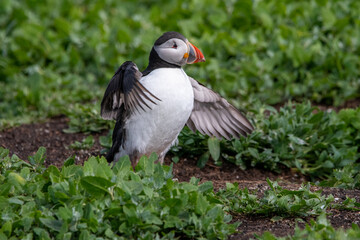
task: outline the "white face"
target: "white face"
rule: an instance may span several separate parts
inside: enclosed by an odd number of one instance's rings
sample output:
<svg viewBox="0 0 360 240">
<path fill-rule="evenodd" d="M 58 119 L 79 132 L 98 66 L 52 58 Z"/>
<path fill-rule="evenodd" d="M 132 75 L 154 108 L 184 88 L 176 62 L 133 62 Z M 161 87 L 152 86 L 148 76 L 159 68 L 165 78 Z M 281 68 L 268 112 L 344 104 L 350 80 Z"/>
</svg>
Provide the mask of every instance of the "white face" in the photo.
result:
<svg viewBox="0 0 360 240">
<path fill-rule="evenodd" d="M 154 46 L 155 51 L 156 51 L 160 58 L 167 62 L 181 66 L 185 65 L 187 61 L 187 57 L 190 50 L 188 44 L 183 41 L 183 40 L 176 38 L 172 38 L 160 45 Z"/>
</svg>

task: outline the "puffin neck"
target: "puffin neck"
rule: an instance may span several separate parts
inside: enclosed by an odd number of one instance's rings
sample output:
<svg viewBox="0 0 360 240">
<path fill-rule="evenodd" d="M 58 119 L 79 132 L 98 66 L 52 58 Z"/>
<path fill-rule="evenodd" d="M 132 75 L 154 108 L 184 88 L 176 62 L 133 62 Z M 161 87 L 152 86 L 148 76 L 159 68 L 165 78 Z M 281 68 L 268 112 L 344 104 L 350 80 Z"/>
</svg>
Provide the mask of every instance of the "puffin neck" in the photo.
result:
<svg viewBox="0 0 360 240">
<path fill-rule="evenodd" d="M 146 69 L 142 72 L 143 76 L 145 76 L 147 75 L 154 70 L 160 68 L 181 68 L 181 66 L 175 64 L 169 63 L 160 58 L 159 56 L 153 47 L 150 53 L 149 60 L 149 64 Z"/>
</svg>

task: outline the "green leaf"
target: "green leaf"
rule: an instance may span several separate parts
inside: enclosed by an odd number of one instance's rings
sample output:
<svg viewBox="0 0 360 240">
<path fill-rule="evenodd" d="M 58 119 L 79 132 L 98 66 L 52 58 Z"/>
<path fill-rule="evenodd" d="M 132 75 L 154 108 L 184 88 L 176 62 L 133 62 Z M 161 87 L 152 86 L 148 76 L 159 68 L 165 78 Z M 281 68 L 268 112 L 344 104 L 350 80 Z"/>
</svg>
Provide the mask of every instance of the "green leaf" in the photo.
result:
<svg viewBox="0 0 360 240">
<path fill-rule="evenodd" d="M 53 183 L 59 183 L 61 178 L 61 174 L 58 168 L 54 166 L 49 166 L 47 170 L 48 173 L 50 178 Z"/>
<path fill-rule="evenodd" d="M 139 162 L 136 167 L 136 171 L 138 171 L 143 170 L 147 176 L 152 175 L 154 172 L 154 163 L 158 158 L 157 154 L 156 153 L 152 153 L 149 158 L 145 156 L 145 155 L 140 158 Z"/>
<path fill-rule="evenodd" d="M 171 198 L 169 198 L 163 201 L 163 205 L 168 207 L 170 210 L 170 214 L 175 216 L 181 211 L 182 205 L 182 201 L 179 199 Z"/>
<path fill-rule="evenodd" d="M 92 239 L 90 234 L 88 230 L 84 229 L 86 230 L 81 230 L 80 237 L 79 235 L 79 240 L 87 240 Z"/>
<path fill-rule="evenodd" d="M 44 229 L 43 228 L 35 227 L 33 230 L 35 233 L 39 238 L 40 239 L 49 240 L 51 239 L 48 232 Z"/>
<path fill-rule="evenodd" d="M 267 231 L 265 232 L 264 232 L 262 236 L 260 237 L 262 238 L 258 237 L 259 239 L 268 240 L 277 240 L 278 238 L 271 234 L 271 233 Z"/>
<path fill-rule="evenodd" d="M 71 165 L 66 167 L 64 166 L 61 171 L 63 177 L 68 178 L 75 177 L 79 177 L 84 175 L 83 171 L 83 167 L 81 167 L 77 165 Z"/>
<path fill-rule="evenodd" d="M 12 173 L 9 173 L 8 177 L 9 179 L 9 183 L 10 181 L 13 185 L 18 186 L 24 186 L 26 184 L 26 180 L 20 175 L 14 172 L 10 172 Z"/>
<path fill-rule="evenodd" d="M 88 149 L 92 148 L 93 144 L 94 146 L 95 141 L 92 135 L 87 136 L 89 137 L 84 138 L 81 142 L 77 141 L 76 141 L 72 144 L 69 145 L 70 148 L 75 149 Z"/>
<path fill-rule="evenodd" d="M 211 218 L 209 219 L 217 219 L 221 214 L 222 216 L 222 210 L 219 206 L 215 206 L 207 212 L 207 216 Z"/>
<path fill-rule="evenodd" d="M 101 177 L 91 176 L 87 176 L 82 178 L 81 179 L 81 184 L 87 192 L 95 196 L 98 196 L 103 194 L 104 193 L 109 193 L 109 192 L 108 188 L 113 186 L 116 184 L 106 179 Z"/>
<path fill-rule="evenodd" d="M 0 232 L 0 240 L 7 240 L 8 238 L 4 233 Z"/>
<path fill-rule="evenodd" d="M 336 17 L 329 8 L 322 8 L 321 11 L 322 16 L 323 20 L 324 27 L 327 28 L 331 28 L 334 24 L 336 21 Z"/>
<path fill-rule="evenodd" d="M 205 214 L 209 205 L 208 201 L 206 199 L 202 194 L 198 194 L 197 197 L 195 210 L 197 214 L 201 215 Z"/>
<path fill-rule="evenodd" d="M 215 162 L 219 160 L 220 156 L 220 142 L 217 138 L 213 137 L 212 137 L 208 139 L 208 146 L 211 157 L 213 158 Z"/>
<path fill-rule="evenodd" d="M 44 218 L 43 218 L 38 219 L 40 220 L 42 224 L 43 224 L 47 227 L 55 231 L 60 232 L 62 227 L 62 221 L 54 219 Z"/>
<path fill-rule="evenodd" d="M 253 148 L 249 148 L 246 150 L 248 150 L 252 157 L 256 158 L 254 159 L 259 159 L 260 157 L 260 156 L 257 149 Z"/>
<path fill-rule="evenodd" d="M 131 162 L 130 161 L 129 156 L 126 155 L 126 156 L 120 158 L 116 164 L 114 165 L 113 170 L 115 174 L 121 177 L 127 176 L 132 170 Z"/>
<path fill-rule="evenodd" d="M 174 156 L 176 157 L 172 157 L 172 161 L 175 163 L 178 163 L 180 159 L 178 156 Z"/>
<path fill-rule="evenodd" d="M 114 175 L 112 170 L 111 169 L 111 168 L 107 162 L 102 162 L 100 163 L 99 163 L 96 169 L 95 174 L 97 176 L 109 179 L 111 179 L 113 175 Z M 106 161 L 103 157 L 102 159 Z"/>
<path fill-rule="evenodd" d="M 29 162 L 34 166 L 38 166 L 44 163 L 45 159 L 46 149 L 45 147 L 40 147 L 34 156 L 30 156 L 29 158 Z"/>
<path fill-rule="evenodd" d="M 12 197 L 8 199 L 8 202 L 12 204 L 23 205 L 24 203 L 25 202 L 16 197 Z"/>
<path fill-rule="evenodd" d="M 59 217 L 60 218 L 65 222 L 66 222 L 72 219 L 73 215 L 72 216 L 72 211 L 66 207 L 60 207 L 57 212 L 57 214 Z"/>
<path fill-rule="evenodd" d="M 210 154 L 208 151 L 206 152 L 202 155 L 200 157 L 197 162 L 197 167 L 201 168 L 205 167 L 206 164 L 209 159 L 210 155 Z"/>
<path fill-rule="evenodd" d="M 67 167 L 71 165 L 74 165 L 75 161 L 75 156 L 70 156 L 72 157 L 67 158 L 64 163 L 64 166 Z"/>
<path fill-rule="evenodd" d="M 6 236 L 10 237 L 12 232 L 12 222 L 10 221 L 6 221 L 2 226 L 0 230 L 1 230 L 2 233 L 6 234 Z"/>
<path fill-rule="evenodd" d="M 302 139 L 297 137 L 292 134 L 289 134 L 288 136 L 290 141 L 293 142 L 298 145 L 303 145 L 308 144 Z"/>
<path fill-rule="evenodd" d="M 133 218 L 135 218 L 137 216 L 136 211 L 136 210 L 133 206 L 129 207 L 125 206 L 123 208 L 124 214 L 125 212 L 126 217 Z"/>
<path fill-rule="evenodd" d="M 9 203 L 6 197 L 2 196 L 0 196 L 0 209 L 4 209 L 7 205 L 8 206 Z"/>
<path fill-rule="evenodd" d="M 330 161 L 328 160 L 326 161 L 321 165 L 325 168 L 330 168 L 330 169 L 334 168 L 334 164 Z"/>
<path fill-rule="evenodd" d="M 161 219 L 155 215 L 151 214 L 153 215 L 151 215 L 147 218 L 146 219 L 146 223 L 150 224 L 161 225 L 163 224 L 163 220 L 162 222 Z"/>
<path fill-rule="evenodd" d="M 6 183 L 5 183 L 1 185 L 0 186 L 0 196 L 4 196 L 7 195 L 13 186 L 10 182 Z"/>
<path fill-rule="evenodd" d="M 205 193 L 203 192 L 209 192 L 213 191 L 213 183 L 210 181 L 206 181 L 208 182 L 205 182 L 200 185 L 199 186 L 198 188 L 199 192 Z"/>
</svg>

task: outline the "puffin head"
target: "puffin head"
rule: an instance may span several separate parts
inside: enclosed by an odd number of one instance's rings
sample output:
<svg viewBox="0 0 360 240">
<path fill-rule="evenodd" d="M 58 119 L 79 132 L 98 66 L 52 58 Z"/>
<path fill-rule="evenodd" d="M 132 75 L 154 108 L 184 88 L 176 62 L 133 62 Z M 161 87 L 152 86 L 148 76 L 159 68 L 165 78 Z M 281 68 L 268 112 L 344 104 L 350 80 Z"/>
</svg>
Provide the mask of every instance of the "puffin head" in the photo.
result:
<svg viewBox="0 0 360 240">
<path fill-rule="evenodd" d="M 191 64 L 199 62 L 204 62 L 205 60 L 204 56 L 200 50 L 192 44 L 181 34 L 177 32 L 172 31 L 165 33 L 156 40 L 153 47 L 158 56 L 163 60 L 169 63 L 174 64 L 179 66 L 183 66 L 186 64 Z"/>
</svg>

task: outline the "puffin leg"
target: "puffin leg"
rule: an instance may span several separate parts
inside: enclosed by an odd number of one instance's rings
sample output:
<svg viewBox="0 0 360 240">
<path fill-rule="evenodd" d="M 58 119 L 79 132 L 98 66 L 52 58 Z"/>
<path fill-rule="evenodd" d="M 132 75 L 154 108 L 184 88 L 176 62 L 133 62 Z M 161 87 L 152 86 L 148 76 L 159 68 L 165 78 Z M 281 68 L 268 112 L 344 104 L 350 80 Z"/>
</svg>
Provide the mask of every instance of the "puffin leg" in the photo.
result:
<svg viewBox="0 0 360 240">
<path fill-rule="evenodd" d="M 165 153 L 163 152 L 165 154 L 160 154 L 158 158 L 159 159 L 154 162 L 156 163 L 160 163 L 162 165 L 164 161 L 164 158 L 166 154 L 166 151 Z"/>
<path fill-rule="evenodd" d="M 139 161 L 141 156 L 138 151 L 134 151 L 133 153 L 129 155 L 130 161 L 133 168 L 135 171 L 135 168 Z"/>
<path fill-rule="evenodd" d="M 164 164 L 162 163 L 164 163 L 164 159 L 167 153 L 173 145 L 177 145 L 178 143 L 177 135 L 176 137 L 171 144 L 170 144 L 163 149 L 163 151 L 159 152 L 158 151 L 158 156 L 159 156 L 157 161 L 154 162 L 156 163 Z"/>
</svg>

